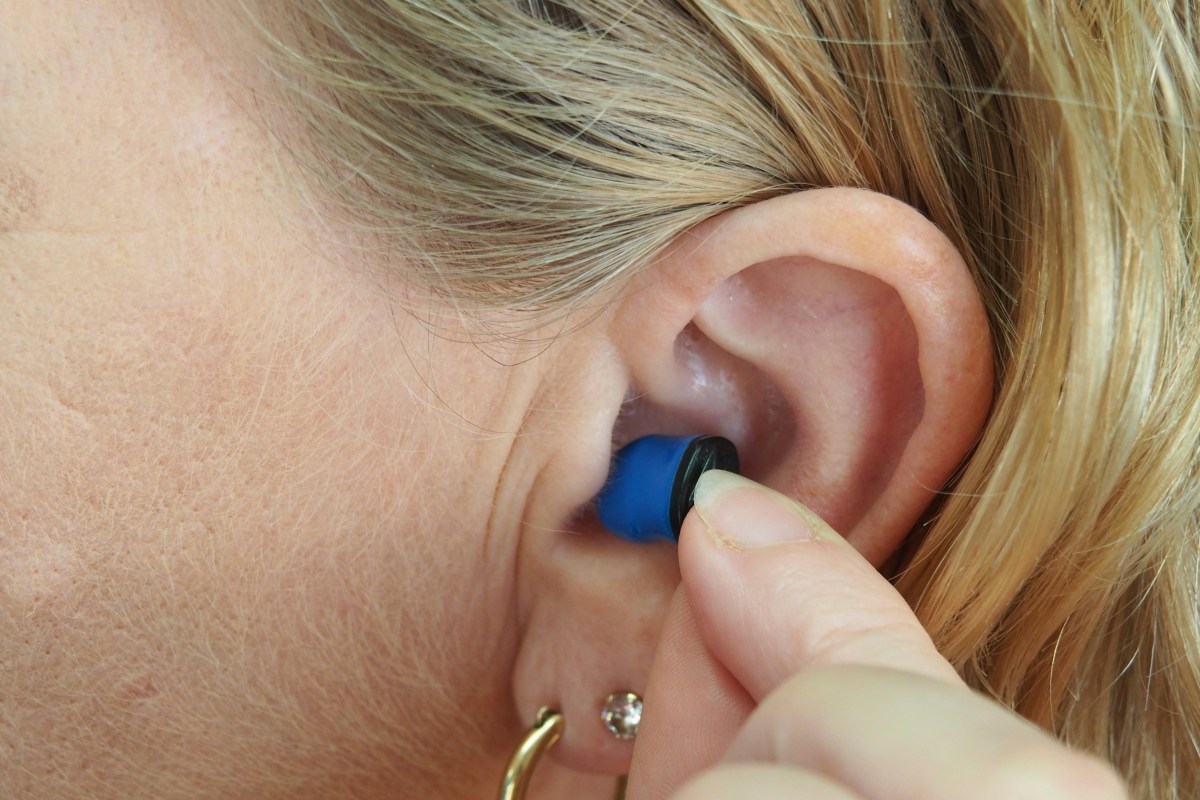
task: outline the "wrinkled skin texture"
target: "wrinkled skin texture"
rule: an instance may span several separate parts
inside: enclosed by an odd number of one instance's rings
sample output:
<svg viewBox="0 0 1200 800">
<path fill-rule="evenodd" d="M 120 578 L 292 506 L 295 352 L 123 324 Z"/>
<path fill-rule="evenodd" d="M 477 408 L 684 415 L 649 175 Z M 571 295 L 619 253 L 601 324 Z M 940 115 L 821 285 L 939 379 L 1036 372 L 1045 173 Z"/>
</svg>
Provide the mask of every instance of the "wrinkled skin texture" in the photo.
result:
<svg viewBox="0 0 1200 800">
<path fill-rule="evenodd" d="M 237 81 L 164 10 L 142 2 L 8 3 L 0 29 L 0 561 L 0 795 L 7 797 L 369 797 L 405 786 L 407 796 L 437 796 L 424 783 L 449 768 L 468 791 L 489 792 L 498 747 L 516 728 L 503 664 L 512 659 L 512 547 L 525 499 L 540 475 L 536 447 L 519 445 L 522 424 L 534 417 L 551 357 L 509 368 L 470 342 L 454 342 L 396 308 L 402 281 L 385 288 L 378 265 L 364 263 L 314 221 L 287 156 L 260 125 Z"/>
</svg>

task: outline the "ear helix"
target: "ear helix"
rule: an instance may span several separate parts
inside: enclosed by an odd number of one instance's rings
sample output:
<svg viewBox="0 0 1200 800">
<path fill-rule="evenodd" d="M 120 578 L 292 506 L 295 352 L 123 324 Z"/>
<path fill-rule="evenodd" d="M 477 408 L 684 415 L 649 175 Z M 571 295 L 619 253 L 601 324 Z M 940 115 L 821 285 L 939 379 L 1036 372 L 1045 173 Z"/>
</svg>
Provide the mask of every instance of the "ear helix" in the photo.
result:
<svg viewBox="0 0 1200 800">
<path fill-rule="evenodd" d="M 712 469 L 738 472 L 739 466 L 738 454 L 733 442 L 718 436 L 684 436 L 648 435 L 635 440 L 616 452 L 606 485 L 595 499 L 599 520 L 617 536 L 635 542 L 651 542 L 660 539 L 677 540 L 685 517 L 693 505 L 695 486 L 701 474 Z"/>
</svg>

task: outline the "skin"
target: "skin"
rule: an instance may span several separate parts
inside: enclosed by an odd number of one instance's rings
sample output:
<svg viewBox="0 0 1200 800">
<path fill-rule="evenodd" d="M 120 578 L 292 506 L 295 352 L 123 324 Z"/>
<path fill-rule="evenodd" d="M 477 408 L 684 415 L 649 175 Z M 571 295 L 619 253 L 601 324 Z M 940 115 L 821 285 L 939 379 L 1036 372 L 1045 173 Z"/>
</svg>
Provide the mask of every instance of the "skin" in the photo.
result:
<svg viewBox="0 0 1200 800">
<path fill-rule="evenodd" d="M 957 797 L 991 773 L 1000 798 L 1013 777 L 1051 775 L 1047 798 L 1120 798 L 1114 777 L 965 691 L 873 565 L 882 562 L 979 428 L 991 382 L 979 367 L 969 389 L 929 384 L 903 415 L 915 442 L 927 442 L 920 421 L 934 419 L 950 450 L 892 442 L 910 483 L 877 481 L 886 503 L 840 496 L 833 480 L 806 500 L 853 534 L 851 547 L 804 511 L 781 527 L 820 527 L 820 541 L 777 542 L 769 552 L 747 548 L 746 532 L 771 528 L 761 517 L 722 518 L 724 505 L 753 510 L 748 496 L 707 500 L 689 519 L 682 546 L 633 551 L 602 535 L 560 537 L 602 483 L 629 370 L 652 395 L 733 419 L 745 409 L 692 398 L 696 376 L 656 362 L 693 317 L 712 342 L 752 360 L 769 314 L 703 300 L 744 265 L 715 256 L 776 246 L 745 223 L 830 206 L 824 232 L 853 219 L 845 193 L 774 206 L 729 227 L 727 250 L 693 251 L 665 264 L 667 293 L 645 292 L 537 355 L 475 344 L 456 316 L 440 313 L 402 280 L 403 264 L 365 261 L 355 243 L 315 218 L 294 163 L 259 122 L 239 55 L 215 38 L 201 42 L 164 4 L 116 0 L 86 3 L 10 2 L 0 29 L 0 585 L 0 797 L 483 797 L 494 791 L 496 769 L 540 702 L 564 702 L 572 727 L 555 756 L 565 765 L 612 774 L 632 767 L 630 797 L 726 797 L 732 785 L 755 796 L 898 797 L 889 786 L 927 785 L 926 797 Z M 808 317 L 846 325 L 808 364 L 797 347 L 793 372 L 856 361 L 835 349 L 853 333 L 875 341 L 864 320 L 896 317 L 900 294 L 854 278 L 864 315 L 845 300 L 846 270 L 808 269 Z M 635 749 L 574 721 L 618 684 L 644 685 L 659 698 Z M 961 778 L 918 757 L 928 747 L 878 710 L 906 697 L 951 747 L 945 763 L 971 765 Z M 610 783 L 547 766 L 538 796 L 604 797 Z M 962 341 L 960 317 L 982 314 L 968 302 L 958 316 L 916 319 L 897 353 L 936 340 L 939 327 Z M 868 379 L 809 403 L 858 424 L 856 398 L 875 397 Z M 852 476 L 887 448 L 883 432 L 831 456 Z M 1032 755 L 1000 767 L 970 749 L 978 741 Z M 882 238 L 870 227 L 835 238 L 864 254 Z M 748 296 L 777 294 L 769 271 L 742 282 Z M 754 373 L 733 366 L 720 375 L 753 390 Z M 969 396 L 962 409 L 945 414 L 940 395 Z M 844 699 L 840 714 L 815 713 L 830 694 Z M 906 226 L 913 213 L 882 206 L 885 218 Z M 880 374 L 918 374 L 880 357 Z M 928 275 L 913 298 L 941 297 Z M 832 471 L 811 465 L 807 491 Z M 692 751 L 681 746 L 681 729 L 703 739 Z M 614 348 L 626 354 L 624 367 L 603 356 Z M 964 361 L 980 364 L 981 336 Z M 835 653 L 808 645 L 841 640 Z M 668 424 L 646 412 L 640 425 Z"/>
<path fill-rule="evenodd" d="M 729 473 L 709 473 L 702 478 L 679 544 L 683 585 L 675 598 L 648 688 L 658 698 L 660 712 L 641 729 L 628 797 L 636 799 L 717 800 L 744 794 L 765 800 L 899 800 L 916 797 L 932 800 L 1028 798 L 1032 800 L 1125 800 L 1128 796 L 1114 769 L 1091 756 L 1070 751 L 1031 723 L 969 690 L 937 650 L 903 599 L 852 546 L 810 510 L 768 488 Z"/>
<path fill-rule="evenodd" d="M 497 725 L 514 726 L 501 663 L 511 659 L 512 547 L 523 500 L 538 477 L 538 451 L 517 438 L 553 360 L 512 367 L 397 310 L 375 273 L 315 223 L 278 148 L 242 104 L 246 98 L 165 9 L 142 3 L 9 3 L 0 30 L 0 236 L 0 568 L 0 796 L 264 796 L 268 787 L 286 796 L 369 796 L 403 780 L 415 788 L 447 766 L 469 787 L 491 784 Z M 497 709 L 495 718 L 469 713 L 478 729 L 462 741 L 463 709 Z M 454 732 L 455 747 L 429 743 Z"/>
</svg>

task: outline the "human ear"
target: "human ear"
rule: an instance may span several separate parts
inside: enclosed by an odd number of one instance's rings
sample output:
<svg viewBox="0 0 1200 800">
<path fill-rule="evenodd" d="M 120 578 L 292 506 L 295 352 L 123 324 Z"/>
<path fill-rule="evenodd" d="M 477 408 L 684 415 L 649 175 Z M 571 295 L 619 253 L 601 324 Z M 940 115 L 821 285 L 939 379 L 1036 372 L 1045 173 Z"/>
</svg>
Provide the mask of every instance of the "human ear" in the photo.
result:
<svg viewBox="0 0 1200 800">
<path fill-rule="evenodd" d="M 985 313 L 974 282 L 954 246 L 928 219 L 900 201 L 862 189 L 821 189 L 781 196 L 716 216 L 679 237 L 615 303 L 605 321 L 604 374 L 624 383 L 628 399 L 616 414 L 594 417 L 614 446 L 648 433 L 717 433 L 737 443 L 744 475 L 792 496 L 819 514 L 879 567 L 893 554 L 970 449 L 982 426 L 992 397 L 992 353 Z M 672 545 L 634 545 L 606 533 L 591 512 L 583 512 L 555 540 L 529 536 L 522 543 L 524 625 L 514 678 L 517 706 L 530 719 L 540 704 L 557 705 L 567 716 L 566 734 L 555 755 L 574 768 L 618 772 L 630 757 L 631 747 L 610 738 L 599 723 L 599 701 L 610 691 L 643 687 L 665 606 L 677 582 Z M 610 453 L 576 451 L 569 458 L 607 464 Z"/>
</svg>

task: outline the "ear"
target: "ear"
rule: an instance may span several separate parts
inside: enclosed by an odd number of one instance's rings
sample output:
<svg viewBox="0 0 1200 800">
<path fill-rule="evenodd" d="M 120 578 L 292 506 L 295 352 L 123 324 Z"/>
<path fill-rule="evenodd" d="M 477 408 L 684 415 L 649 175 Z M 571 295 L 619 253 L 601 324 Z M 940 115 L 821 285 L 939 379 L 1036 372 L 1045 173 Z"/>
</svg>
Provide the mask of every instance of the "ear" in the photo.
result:
<svg viewBox="0 0 1200 800">
<path fill-rule="evenodd" d="M 992 398 L 992 351 L 985 313 L 973 280 L 954 246 L 928 219 L 902 202 L 862 189 L 821 189 L 776 197 L 711 218 L 679 238 L 611 308 L 595 372 L 624 381 L 627 400 L 616 415 L 593 415 L 593 424 L 610 427 L 579 439 L 622 444 L 647 432 L 722 434 L 739 445 L 745 475 L 790 495 L 817 512 L 878 567 L 890 557 L 971 448 L 983 425 Z M 540 703 L 563 707 L 568 726 L 555 755 L 577 769 L 618 772 L 628 765 L 632 747 L 610 738 L 599 723 L 599 704 L 609 691 L 643 688 L 666 604 L 678 580 L 672 546 L 631 545 L 605 533 L 592 514 L 583 513 L 555 540 L 526 536 L 522 546 L 524 625 L 514 684 L 519 711 L 530 719 Z M 564 460 L 607 466 L 611 448 L 602 453 L 576 451 Z"/>
</svg>

